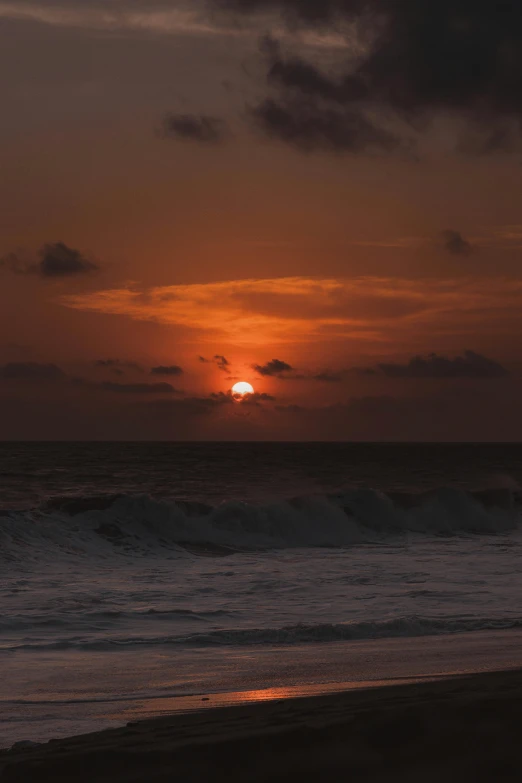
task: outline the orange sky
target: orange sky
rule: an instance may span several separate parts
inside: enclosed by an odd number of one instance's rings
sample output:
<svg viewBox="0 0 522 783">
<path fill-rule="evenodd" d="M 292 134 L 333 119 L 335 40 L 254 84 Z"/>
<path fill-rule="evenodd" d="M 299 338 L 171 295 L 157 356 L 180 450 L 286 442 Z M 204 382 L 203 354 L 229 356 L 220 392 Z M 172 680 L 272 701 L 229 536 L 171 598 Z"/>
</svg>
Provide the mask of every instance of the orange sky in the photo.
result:
<svg viewBox="0 0 522 783">
<path fill-rule="evenodd" d="M 348 50 L 357 58 L 370 43 L 356 40 L 349 23 L 288 25 L 269 1 L 253 16 L 210 14 L 207 3 L 159 2 L 0 2 L 0 82 L 5 118 L 0 129 L 0 267 L 2 298 L 0 313 L 0 429 L 3 438 L 364 439 L 521 439 L 519 408 L 522 347 L 522 234 L 520 149 L 516 146 L 476 156 L 454 142 L 462 130 L 462 117 L 441 110 L 427 122 L 413 122 L 407 136 L 416 135 L 415 151 L 301 147 L 261 131 L 249 114 L 270 88 L 283 100 L 266 76 L 268 56 L 287 64 L 300 57 L 335 75 Z M 252 383 L 258 395 L 241 403 L 225 396 L 236 379 Z M 279 42 L 267 56 L 266 33 Z M 157 368 L 180 367 L 180 371 L 151 372 Z"/>
</svg>

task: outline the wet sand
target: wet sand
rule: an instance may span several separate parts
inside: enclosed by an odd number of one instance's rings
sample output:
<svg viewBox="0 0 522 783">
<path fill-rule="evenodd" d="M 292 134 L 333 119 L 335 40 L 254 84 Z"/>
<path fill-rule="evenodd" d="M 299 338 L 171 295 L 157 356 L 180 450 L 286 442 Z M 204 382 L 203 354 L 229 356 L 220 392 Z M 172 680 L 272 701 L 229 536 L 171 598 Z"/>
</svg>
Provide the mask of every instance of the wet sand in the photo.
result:
<svg viewBox="0 0 522 783">
<path fill-rule="evenodd" d="M 142 721 L 117 729 L 50 742 L 37 747 L 0 751 L 0 781 L 70 781 L 90 783 L 165 783 L 173 781 L 329 781 L 398 781 L 402 783 L 446 781 L 519 781 L 522 777 L 522 670 L 462 676 L 451 679 L 300 698 L 289 698 L 248 705 L 211 709 Z"/>
</svg>

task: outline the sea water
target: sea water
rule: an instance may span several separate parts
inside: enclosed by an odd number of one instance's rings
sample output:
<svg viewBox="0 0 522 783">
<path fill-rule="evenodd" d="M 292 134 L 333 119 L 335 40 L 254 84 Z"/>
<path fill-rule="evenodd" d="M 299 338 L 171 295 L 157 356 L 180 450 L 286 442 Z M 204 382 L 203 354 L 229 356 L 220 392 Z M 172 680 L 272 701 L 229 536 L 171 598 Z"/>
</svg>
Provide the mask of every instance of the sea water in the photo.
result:
<svg viewBox="0 0 522 783">
<path fill-rule="evenodd" d="M 520 534 L 522 445 L 271 444 L 200 443 L 0 444 L 0 748 L 26 738 L 34 741 L 121 724 L 129 720 L 224 700 L 239 692 L 247 698 L 296 693 L 316 686 L 327 690 L 357 682 L 373 682 L 522 665 L 522 538 Z"/>
</svg>

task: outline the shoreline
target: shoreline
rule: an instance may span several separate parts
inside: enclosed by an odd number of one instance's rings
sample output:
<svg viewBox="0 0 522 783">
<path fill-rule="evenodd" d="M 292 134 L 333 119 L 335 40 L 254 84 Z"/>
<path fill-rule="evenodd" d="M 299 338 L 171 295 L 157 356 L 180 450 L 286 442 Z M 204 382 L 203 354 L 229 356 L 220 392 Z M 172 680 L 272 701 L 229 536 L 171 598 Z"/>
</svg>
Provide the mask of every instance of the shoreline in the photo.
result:
<svg viewBox="0 0 522 783">
<path fill-rule="evenodd" d="M 325 695 L 292 696 L 234 706 L 220 706 L 131 722 L 124 727 L 52 741 L 35 747 L 0 751 L 0 780 L 5 781 L 83 781 L 91 783 L 147 782 L 164 783 L 178 775 L 184 780 L 254 781 L 300 779 L 302 783 L 329 777 L 333 780 L 434 781 L 444 775 L 448 781 L 519 780 L 522 767 L 522 668 L 493 672 L 460 675 L 412 683 L 387 682 L 384 686 L 351 689 Z"/>
</svg>

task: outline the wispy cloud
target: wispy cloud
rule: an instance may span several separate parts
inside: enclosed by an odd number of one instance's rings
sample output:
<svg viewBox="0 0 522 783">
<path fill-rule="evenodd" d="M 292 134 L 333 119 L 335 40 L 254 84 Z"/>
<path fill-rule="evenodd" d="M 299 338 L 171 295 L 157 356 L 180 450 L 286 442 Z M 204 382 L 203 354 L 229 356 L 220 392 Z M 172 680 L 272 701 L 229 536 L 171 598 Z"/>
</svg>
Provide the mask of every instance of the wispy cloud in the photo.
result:
<svg viewBox="0 0 522 783">
<path fill-rule="evenodd" d="M 30 0 L 0 0 L 0 18 L 39 23 L 56 27 L 79 28 L 96 31 L 139 32 L 161 35 L 174 35 L 248 37 L 256 41 L 261 31 L 271 30 L 272 34 L 281 40 L 290 40 L 306 48 L 319 50 L 346 49 L 347 39 L 354 45 L 351 30 L 317 30 L 301 28 L 290 30 L 280 23 L 277 15 L 270 14 L 254 19 L 232 17 L 228 14 L 209 13 L 208 4 L 203 0 L 172 0 L 171 4 L 160 0 L 126 0 L 122 2 L 115 0 Z"/>
<path fill-rule="evenodd" d="M 112 2 L 79 2 L 73 4 L 58 0 L 47 2 L 40 0 L 13 1 L 0 2 L 0 18 L 15 19 L 37 22 L 54 26 L 84 28 L 96 30 L 122 30 L 151 32 L 165 34 L 187 34 L 214 35 L 218 33 L 239 34 L 239 28 L 228 28 L 211 23 L 200 11 L 195 2 L 192 8 L 180 2 L 174 3 L 172 8 L 166 7 L 164 3 L 150 3 L 148 8 L 134 3 L 128 3 L 126 8 Z"/>
<path fill-rule="evenodd" d="M 283 343 L 350 339 L 391 343 L 401 335 L 443 335 L 464 336 L 469 334 L 513 332 L 514 322 L 522 321 L 522 280 L 501 278 L 409 279 L 365 277 L 348 279 L 293 277 L 285 278 L 240 280 L 205 284 L 165 286 L 141 290 L 122 288 L 62 296 L 59 301 L 67 307 L 79 310 L 124 316 L 135 320 L 152 321 L 196 330 L 198 338 L 209 341 L 226 340 L 241 344 L 261 345 L 269 341 Z"/>
</svg>

